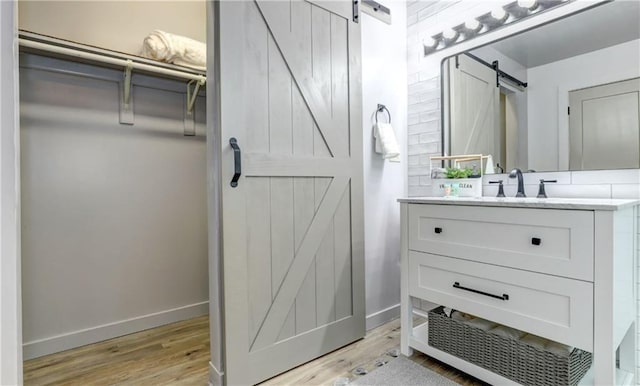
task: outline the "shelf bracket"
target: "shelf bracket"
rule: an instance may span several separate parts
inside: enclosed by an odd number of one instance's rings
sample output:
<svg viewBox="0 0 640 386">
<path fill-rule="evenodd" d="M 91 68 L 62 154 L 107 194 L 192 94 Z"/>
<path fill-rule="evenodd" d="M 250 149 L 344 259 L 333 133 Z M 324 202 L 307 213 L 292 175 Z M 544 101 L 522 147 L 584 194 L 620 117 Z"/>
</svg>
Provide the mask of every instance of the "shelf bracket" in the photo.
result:
<svg viewBox="0 0 640 386">
<path fill-rule="evenodd" d="M 196 100 L 201 86 L 203 86 L 206 82 L 204 77 L 200 77 L 200 79 L 196 80 L 192 80 L 187 83 L 186 106 L 185 118 L 184 123 L 184 136 L 195 136 L 195 120 L 194 109 Z"/>
<path fill-rule="evenodd" d="M 131 85 L 133 64 L 132 60 L 127 60 L 127 64 L 125 68 L 123 80 L 121 90 L 122 88 L 122 94 L 120 110 L 120 124 L 126 124 L 133 125 L 134 121 L 133 112 L 133 105 L 131 97 L 131 93 L 132 89 Z"/>
</svg>

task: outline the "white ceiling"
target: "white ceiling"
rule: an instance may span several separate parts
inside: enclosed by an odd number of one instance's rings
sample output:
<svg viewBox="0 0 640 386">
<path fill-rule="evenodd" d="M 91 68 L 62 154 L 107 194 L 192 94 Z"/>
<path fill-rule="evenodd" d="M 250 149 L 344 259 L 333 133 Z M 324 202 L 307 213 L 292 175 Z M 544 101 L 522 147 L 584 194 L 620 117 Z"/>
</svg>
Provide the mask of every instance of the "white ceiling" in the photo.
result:
<svg viewBox="0 0 640 386">
<path fill-rule="evenodd" d="M 526 67 L 531 68 L 636 39 L 640 39 L 640 0 L 619 0 L 596 7 L 553 23 L 537 28 L 489 45 Z"/>
</svg>

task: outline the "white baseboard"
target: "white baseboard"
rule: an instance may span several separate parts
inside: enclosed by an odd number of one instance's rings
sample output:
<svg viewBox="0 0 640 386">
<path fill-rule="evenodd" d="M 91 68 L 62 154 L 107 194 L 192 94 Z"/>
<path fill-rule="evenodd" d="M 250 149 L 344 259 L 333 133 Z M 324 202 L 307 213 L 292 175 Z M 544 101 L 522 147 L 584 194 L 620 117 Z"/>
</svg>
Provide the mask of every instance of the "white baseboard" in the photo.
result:
<svg viewBox="0 0 640 386">
<path fill-rule="evenodd" d="M 146 315 L 115 322 L 29 342 L 25 342 L 23 345 L 24 360 L 32 359 L 38 357 L 97 342 L 172 323 L 208 314 L 209 310 L 209 301 L 203 302 Z"/>
<path fill-rule="evenodd" d="M 395 305 L 387 308 L 374 313 L 370 315 L 366 316 L 366 330 L 368 331 L 374 328 L 378 327 L 395 319 L 399 318 L 400 314 L 400 303 Z"/>
</svg>

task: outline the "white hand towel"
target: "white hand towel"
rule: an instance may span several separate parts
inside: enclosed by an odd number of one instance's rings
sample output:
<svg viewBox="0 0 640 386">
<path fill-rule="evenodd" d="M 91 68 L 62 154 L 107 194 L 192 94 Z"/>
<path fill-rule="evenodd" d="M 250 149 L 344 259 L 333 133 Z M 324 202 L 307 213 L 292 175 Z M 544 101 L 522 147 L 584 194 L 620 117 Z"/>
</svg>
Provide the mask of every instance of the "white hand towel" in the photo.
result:
<svg viewBox="0 0 640 386">
<path fill-rule="evenodd" d="M 495 172 L 494 164 L 492 155 L 491 154 L 487 156 L 487 160 L 486 165 L 485 174 L 494 174 Z"/>
<path fill-rule="evenodd" d="M 183 36 L 176 35 L 159 30 L 155 30 L 143 40 L 142 56 L 156 60 L 194 68 L 201 70 L 206 70 L 206 44 Z"/>
<path fill-rule="evenodd" d="M 399 157 L 400 153 L 398 144 L 394 132 L 393 127 L 387 123 L 377 123 L 374 125 L 375 149 L 376 153 L 382 154 L 382 158 L 395 162 L 399 162 Z"/>
</svg>

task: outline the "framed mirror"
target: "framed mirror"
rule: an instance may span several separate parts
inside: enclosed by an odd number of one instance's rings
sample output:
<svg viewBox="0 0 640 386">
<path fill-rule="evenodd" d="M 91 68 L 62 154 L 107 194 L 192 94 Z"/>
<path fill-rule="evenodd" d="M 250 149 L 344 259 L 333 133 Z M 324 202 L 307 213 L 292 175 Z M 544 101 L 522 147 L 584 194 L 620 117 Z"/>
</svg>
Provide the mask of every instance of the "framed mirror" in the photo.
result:
<svg viewBox="0 0 640 386">
<path fill-rule="evenodd" d="M 599 170 L 608 169 L 640 168 L 640 1 L 613 1 L 602 4 L 488 44 L 459 53 L 442 61 L 443 141 L 443 155 L 475 154 L 491 155 L 495 172 L 508 171 L 514 168 L 533 171 Z"/>
</svg>

